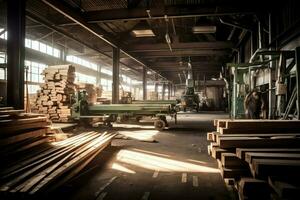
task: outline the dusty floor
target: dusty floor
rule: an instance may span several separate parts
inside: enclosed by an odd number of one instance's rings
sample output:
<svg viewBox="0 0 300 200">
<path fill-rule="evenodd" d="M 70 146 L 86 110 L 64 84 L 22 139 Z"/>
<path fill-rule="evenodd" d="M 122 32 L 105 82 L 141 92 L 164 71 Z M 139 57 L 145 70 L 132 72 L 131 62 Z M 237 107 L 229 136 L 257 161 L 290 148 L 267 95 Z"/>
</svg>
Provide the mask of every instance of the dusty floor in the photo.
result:
<svg viewBox="0 0 300 200">
<path fill-rule="evenodd" d="M 122 133 L 127 134 L 140 140 L 149 140 L 153 139 L 157 142 L 145 142 L 134 140 L 114 139 L 112 146 L 100 154 L 82 173 L 67 184 L 59 188 L 54 196 L 58 195 L 65 199 L 104 200 L 119 200 L 126 199 L 131 200 L 140 199 L 144 200 L 167 199 L 178 200 L 207 199 L 211 200 L 216 199 L 231 199 L 231 196 L 226 187 L 218 171 L 216 161 L 207 155 L 207 149 L 206 132 L 213 130 L 212 120 L 216 118 L 226 118 L 227 116 L 221 113 L 202 113 L 198 114 L 188 113 L 187 114 L 181 113 L 178 118 L 178 123 L 176 126 L 171 120 L 169 129 L 162 132 L 157 132 L 151 125 L 135 126 L 129 128 L 115 127 L 114 130 L 118 130 Z"/>
</svg>

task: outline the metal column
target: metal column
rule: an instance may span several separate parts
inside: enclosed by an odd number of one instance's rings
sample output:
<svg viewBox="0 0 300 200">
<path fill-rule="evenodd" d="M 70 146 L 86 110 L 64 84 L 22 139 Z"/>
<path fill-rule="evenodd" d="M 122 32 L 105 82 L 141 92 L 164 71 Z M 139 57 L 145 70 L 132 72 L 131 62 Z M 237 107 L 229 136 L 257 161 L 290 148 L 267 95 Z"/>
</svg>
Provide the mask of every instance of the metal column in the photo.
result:
<svg viewBox="0 0 300 200">
<path fill-rule="evenodd" d="M 147 70 L 145 66 L 143 68 L 143 100 L 147 100 Z"/>
<path fill-rule="evenodd" d="M 296 67 L 296 79 L 297 95 L 296 107 L 297 109 L 297 119 L 300 120 L 300 111 L 299 113 L 300 107 L 300 47 L 298 47 L 295 49 L 295 53 Z"/>
<path fill-rule="evenodd" d="M 120 53 L 120 49 L 118 48 L 113 47 L 113 72 L 112 79 L 113 77 L 112 86 L 112 102 L 113 104 L 117 104 L 119 101 L 119 69 Z"/>
<path fill-rule="evenodd" d="M 165 88 L 165 83 L 163 83 L 162 88 L 162 100 L 166 99 L 165 98 L 165 90 L 166 86 Z"/>
<path fill-rule="evenodd" d="M 270 63 L 270 67 L 268 71 L 269 73 L 268 80 L 269 84 L 268 99 L 269 100 L 268 105 L 268 119 L 272 119 L 273 117 L 273 102 L 272 97 L 273 99 L 272 90 L 272 69 L 276 68 L 275 67 L 275 61 L 271 61 Z M 271 45 L 272 39 L 273 38 L 272 35 L 273 31 L 272 30 L 272 15 L 270 12 L 269 17 L 269 46 L 270 44 Z M 270 51 L 271 49 L 272 51 L 272 47 L 270 46 Z M 270 58 L 271 60 L 271 55 Z"/>
<path fill-rule="evenodd" d="M 168 84 L 168 100 L 170 100 L 171 89 L 170 84 L 169 82 Z"/>
<path fill-rule="evenodd" d="M 8 33 L 7 48 L 7 104 L 16 108 L 23 109 L 24 107 L 24 70 L 25 48 L 24 46 L 25 42 L 25 1 L 21 0 L 11 0 L 7 2 L 7 29 Z"/>
</svg>

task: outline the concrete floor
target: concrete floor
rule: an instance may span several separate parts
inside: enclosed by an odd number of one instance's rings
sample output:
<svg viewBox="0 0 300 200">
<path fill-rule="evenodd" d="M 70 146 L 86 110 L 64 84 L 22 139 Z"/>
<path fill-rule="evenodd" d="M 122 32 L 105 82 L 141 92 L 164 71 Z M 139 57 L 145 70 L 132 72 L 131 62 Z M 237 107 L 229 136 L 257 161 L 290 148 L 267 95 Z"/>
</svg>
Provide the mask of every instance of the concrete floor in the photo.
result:
<svg viewBox="0 0 300 200">
<path fill-rule="evenodd" d="M 114 139 L 112 146 L 100 154 L 82 173 L 67 184 L 61 187 L 54 193 L 65 199 L 104 200 L 132 200 L 139 199 L 146 200 L 165 199 L 180 200 L 207 199 L 211 200 L 218 199 L 231 199 L 231 194 L 227 189 L 218 171 L 216 161 L 207 155 L 207 149 L 206 132 L 213 130 L 212 120 L 216 118 L 226 118 L 227 116 L 221 113 L 202 113 L 198 114 L 188 113 L 183 113 L 178 115 L 178 123 L 176 126 L 172 120 L 169 129 L 165 131 L 161 132 L 156 131 L 151 125 L 135 126 L 125 129 L 118 125 L 115 129 L 134 138 L 135 137 L 140 140 L 155 140 L 155 142 L 148 142 L 131 139 L 127 140 L 121 139 Z"/>
</svg>

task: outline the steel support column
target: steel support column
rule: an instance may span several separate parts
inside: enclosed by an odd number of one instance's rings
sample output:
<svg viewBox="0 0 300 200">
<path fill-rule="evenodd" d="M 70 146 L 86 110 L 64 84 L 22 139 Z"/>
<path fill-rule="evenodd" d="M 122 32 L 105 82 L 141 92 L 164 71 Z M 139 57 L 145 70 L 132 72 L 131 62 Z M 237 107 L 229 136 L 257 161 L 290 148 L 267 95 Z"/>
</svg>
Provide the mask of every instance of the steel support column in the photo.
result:
<svg viewBox="0 0 300 200">
<path fill-rule="evenodd" d="M 23 109 L 24 107 L 24 69 L 25 49 L 24 45 L 25 45 L 25 0 L 11 0 L 7 2 L 7 29 L 8 33 L 7 48 L 7 104 L 16 108 Z"/>
<path fill-rule="evenodd" d="M 170 84 L 169 82 L 168 84 L 168 100 L 170 100 L 171 89 Z"/>
<path fill-rule="evenodd" d="M 147 71 L 146 67 L 143 67 L 143 100 L 147 100 Z"/>
<path fill-rule="evenodd" d="M 162 88 L 162 100 L 165 100 L 165 87 L 166 89 L 165 85 L 166 87 L 165 83 L 163 83 Z"/>
<path fill-rule="evenodd" d="M 113 47 L 113 72 L 112 79 L 113 77 L 112 86 L 112 102 L 113 104 L 117 104 L 119 101 L 119 69 L 120 53 L 120 49 L 118 48 Z"/>
<path fill-rule="evenodd" d="M 295 49 L 295 53 L 296 67 L 296 79 L 297 95 L 297 99 L 296 103 L 297 109 L 298 113 L 297 111 L 297 119 L 300 120 L 300 110 L 299 112 L 300 108 L 300 47 L 298 47 Z"/>
</svg>

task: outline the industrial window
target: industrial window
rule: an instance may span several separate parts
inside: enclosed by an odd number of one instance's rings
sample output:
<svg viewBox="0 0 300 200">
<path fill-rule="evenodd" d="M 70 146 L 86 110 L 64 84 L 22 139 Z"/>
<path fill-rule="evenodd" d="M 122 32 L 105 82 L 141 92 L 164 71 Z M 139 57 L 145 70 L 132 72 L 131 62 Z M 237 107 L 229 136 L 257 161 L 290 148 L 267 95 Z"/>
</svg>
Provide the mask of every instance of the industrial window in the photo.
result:
<svg viewBox="0 0 300 200">
<path fill-rule="evenodd" d="M 36 91 L 40 89 L 40 86 L 39 85 L 35 85 L 29 84 L 28 87 L 28 93 L 31 94 L 35 94 L 38 92 Z"/>
<path fill-rule="evenodd" d="M 96 77 L 87 75 L 81 73 L 75 72 L 76 76 L 76 78 L 77 82 L 84 83 L 96 84 Z"/>
<path fill-rule="evenodd" d="M 0 80 L 5 80 L 6 78 L 6 74 L 5 69 L 1 68 L 0 69 Z"/>
<path fill-rule="evenodd" d="M 28 67 L 28 81 L 31 82 L 36 83 L 40 83 L 44 82 L 42 73 L 43 71 L 47 66 L 48 65 L 40 63 L 29 61 L 26 60 L 24 65 Z M 26 79 L 26 73 L 25 75 L 25 81 Z"/>
<path fill-rule="evenodd" d="M 37 41 L 29 39 L 25 39 L 25 47 L 30 48 L 37 51 L 53 56 L 59 58 L 60 56 L 60 50 L 52 47 L 51 45 L 47 45 L 44 43 Z"/>
<path fill-rule="evenodd" d="M 6 31 L 0 35 L 0 38 L 3 39 L 7 40 L 7 31 Z M 0 28 L 0 32 L 1 32 L 5 29 L 2 28 Z"/>
<path fill-rule="evenodd" d="M 67 61 L 77 64 L 81 65 L 94 70 L 97 71 L 98 67 L 98 65 L 96 64 L 83 59 L 76 56 L 70 55 L 69 54 L 66 58 Z"/>
<path fill-rule="evenodd" d="M 112 71 L 104 68 L 101 68 L 101 72 L 103 73 L 111 76 L 112 75 Z"/>
</svg>

